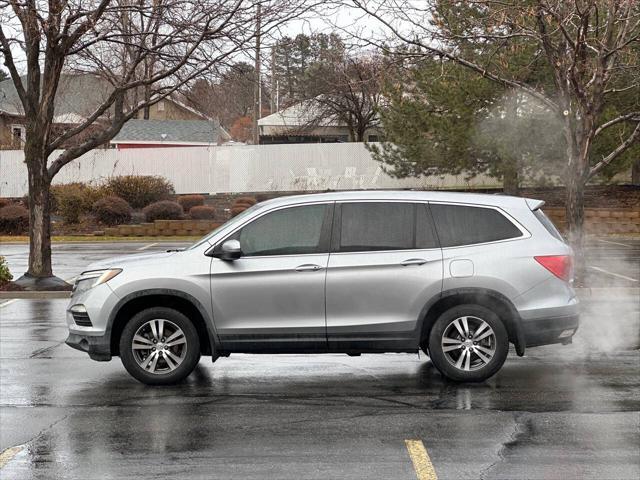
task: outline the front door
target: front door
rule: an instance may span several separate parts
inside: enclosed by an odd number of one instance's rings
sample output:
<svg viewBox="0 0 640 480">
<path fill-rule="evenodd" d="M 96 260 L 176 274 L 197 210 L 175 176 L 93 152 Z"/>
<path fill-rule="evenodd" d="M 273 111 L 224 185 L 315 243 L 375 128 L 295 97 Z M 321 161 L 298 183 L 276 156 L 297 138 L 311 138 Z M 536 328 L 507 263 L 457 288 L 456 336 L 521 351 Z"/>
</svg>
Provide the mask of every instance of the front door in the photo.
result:
<svg viewBox="0 0 640 480">
<path fill-rule="evenodd" d="M 211 290 L 215 324 L 223 347 L 226 351 L 260 352 L 326 350 L 325 297 L 325 282 L 333 203 L 321 203 L 287 207 L 270 211 L 253 220 L 226 238 L 239 240 L 243 254 L 238 260 L 230 261 L 213 258 L 211 270 Z"/>
<path fill-rule="evenodd" d="M 418 348 L 420 314 L 426 303 L 442 291 L 442 252 L 438 244 L 427 204 L 422 203 L 369 201 L 336 203 L 331 254 L 327 272 L 327 333 L 330 350 L 337 351 L 410 351 Z"/>
</svg>

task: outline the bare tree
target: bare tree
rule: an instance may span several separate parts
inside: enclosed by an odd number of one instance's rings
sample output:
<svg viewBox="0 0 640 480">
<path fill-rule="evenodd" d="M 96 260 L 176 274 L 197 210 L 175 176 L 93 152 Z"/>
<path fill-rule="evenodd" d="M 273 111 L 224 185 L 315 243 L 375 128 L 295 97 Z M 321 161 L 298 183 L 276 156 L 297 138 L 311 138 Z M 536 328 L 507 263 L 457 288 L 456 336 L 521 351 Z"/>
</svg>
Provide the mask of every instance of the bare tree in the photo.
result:
<svg viewBox="0 0 640 480">
<path fill-rule="evenodd" d="M 640 137 L 640 112 L 637 93 L 640 89 L 640 3 L 636 0 L 543 0 L 511 1 L 473 0 L 466 2 L 447 0 L 429 0 L 422 2 L 407 0 L 351 0 L 351 4 L 374 18 L 393 39 L 411 50 L 411 54 L 434 56 L 455 62 L 503 86 L 523 91 L 543 104 L 561 121 L 565 147 L 566 210 L 570 239 L 578 257 L 578 269 L 582 268 L 584 189 L 587 182 L 621 157 Z M 529 61 L 549 69 L 551 82 L 525 82 L 495 53 L 511 45 L 524 42 L 536 47 Z M 609 152 L 595 159 L 592 153 L 594 140 L 614 128 L 619 140 Z M 605 109 L 621 95 L 629 95 L 636 100 L 618 106 L 616 115 L 611 118 L 605 115 Z M 387 38 L 366 41 L 388 49 Z"/>
<path fill-rule="evenodd" d="M 63 283 L 53 276 L 51 262 L 49 190 L 53 177 L 67 164 L 90 150 L 111 140 L 126 122 L 148 106 L 159 101 L 227 59 L 248 49 L 255 37 L 256 5 L 261 4 L 261 28 L 264 33 L 276 29 L 288 20 L 303 13 L 309 4 L 302 0 L 0 0 L 0 51 L 18 94 L 26 119 L 25 161 L 28 172 L 30 219 L 30 247 L 28 272 L 18 281 L 29 288 Z M 55 106 L 54 102 L 62 74 L 66 71 L 90 73 L 100 76 L 109 86 L 103 102 L 84 120 L 72 128 L 56 134 L 52 128 Z M 54 156 L 55 149 L 72 144 L 69 148 Z"/>
<path fill-rule="evenodd" d="M 253 99 L 256 76 L 254 67 L 247 62 L 239 62 L 229 66 L 229 68 L 220 73 L 211 81 L 204 79 L 197 79 L 188 91 L 183 92 L 188 102 L 207 115 L 217 118 L 226 129 L 230 129 L 238 118 L 245 117 L 251 114 L 253 107 Z"/>
<path fill-rule="evenodd" d="M 380 56 L 363 56 L 358 58 L 351 56 L 345 56 L 336 60 L 319 62 L 308 69 L 304 82 L 306 91 L 314 96 L 303 103 L 306 107 L 305 117 L 309 119 L 307 127 L 337 123 L 347 124 L 352 141 L 363 142 L 367 131 L 379 125 L 378 109 L 383 99 L 382 89 L 386 64 Z"/>
</svg>

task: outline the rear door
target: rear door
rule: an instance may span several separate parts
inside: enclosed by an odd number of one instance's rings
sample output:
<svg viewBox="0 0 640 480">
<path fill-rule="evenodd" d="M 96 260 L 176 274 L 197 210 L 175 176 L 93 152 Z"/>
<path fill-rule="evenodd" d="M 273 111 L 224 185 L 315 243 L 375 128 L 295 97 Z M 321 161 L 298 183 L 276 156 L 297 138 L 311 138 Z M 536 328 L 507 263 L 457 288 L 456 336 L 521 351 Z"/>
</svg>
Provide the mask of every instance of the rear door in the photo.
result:
<svg viewBox="0 0 640 480">
<path fill-rule="evenodd" d="M 403 351 L 418 347 L 418 318 L 427 301 L 440 293 L 442 285 L 442 254 L 437 242 L 427 204 L 399 201 L 337 202 L 334 217 L 331 250 L 327 271 L 326 299 L 327 333 L 330 349 L 336 351 Z"/>
</svg>

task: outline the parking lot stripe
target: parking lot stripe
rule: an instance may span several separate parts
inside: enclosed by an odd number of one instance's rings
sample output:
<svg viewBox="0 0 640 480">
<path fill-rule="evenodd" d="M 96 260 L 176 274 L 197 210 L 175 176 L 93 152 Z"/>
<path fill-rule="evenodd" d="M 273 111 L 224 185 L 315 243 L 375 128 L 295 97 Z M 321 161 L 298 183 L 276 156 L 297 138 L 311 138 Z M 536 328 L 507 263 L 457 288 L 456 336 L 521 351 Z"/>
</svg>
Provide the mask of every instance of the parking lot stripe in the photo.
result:
<svg viewBox="0 0 640 480">
<path fill-rule="evenodd" d="M 590 269 L 606 274 L 620 278 L 630 281 L 634 282 L 638 282 L 640 280 L 634 278 L 623 275 L 608 271 L 604 269 L 597 267 L 593 266 L 589 266 Z"/>
<path fill-rule="evenodd" d="M 0 304 L 0 308 L 7 306 L 17 301 L 19 299 L 12 299 L 5 302 L 1 303 Z"/>
<path fill-rule="evenodd" d="M 623 246 L 627 248 L 633 248 L 633 246 L 626 244 L 598 238 L 596 240 L 600 242 L 605 243 L 621 246 Z"/>
<path fill-rule="evenodd" d="M 140 250 L 139 251 L 145 250 L 154 246 L 158 245 L 158 242 L 154 243 L 152 243 L 141 247 L 136 250 Z"/>
<path fill-rule="evenodd" d="M 416 475 L 418 480 L 437 480 L 437 476 L 426 449 L 422 441 L 420 440 L 405 440 L 406 447 L 408 451 L 413 464 Z"/>
<path fill-rule="evenodd" d="M 2 468 L 10 461 L 21 451 L 22 451 L 24 447 L 22 444 L 18 446 L 10 447 L 6 449 L 0 453 L 0 469 Z"/>
</svg>

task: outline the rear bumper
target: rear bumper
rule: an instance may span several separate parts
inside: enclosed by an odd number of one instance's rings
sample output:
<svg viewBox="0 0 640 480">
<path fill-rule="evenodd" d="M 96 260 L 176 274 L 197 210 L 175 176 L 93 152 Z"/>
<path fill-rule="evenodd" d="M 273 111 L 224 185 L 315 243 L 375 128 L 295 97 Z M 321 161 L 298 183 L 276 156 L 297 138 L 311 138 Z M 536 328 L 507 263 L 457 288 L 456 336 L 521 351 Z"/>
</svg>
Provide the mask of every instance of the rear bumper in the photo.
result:
<svg viewBox="0 0 640 480">
<path fill-rule="evenodd" d="M 538 319 L 532 319 L 522 320 L 522 327 L 527 347 L 531 347 L 552 344 L 561 343 L 566 344 L 571 342 L 573 336 L 577 330 L 579 325 L 579 315 L 576 314 L 567 316 Z"/>
<path fill-rule="evenodd" d="M 73 333 L 69 333 L 65 343 L 71 347 L 89 354 L 90 358 L 97 361 L 110 361 L 112 357 L 109 340 L 106 336 L 90 336 Z"/>
</svg>

